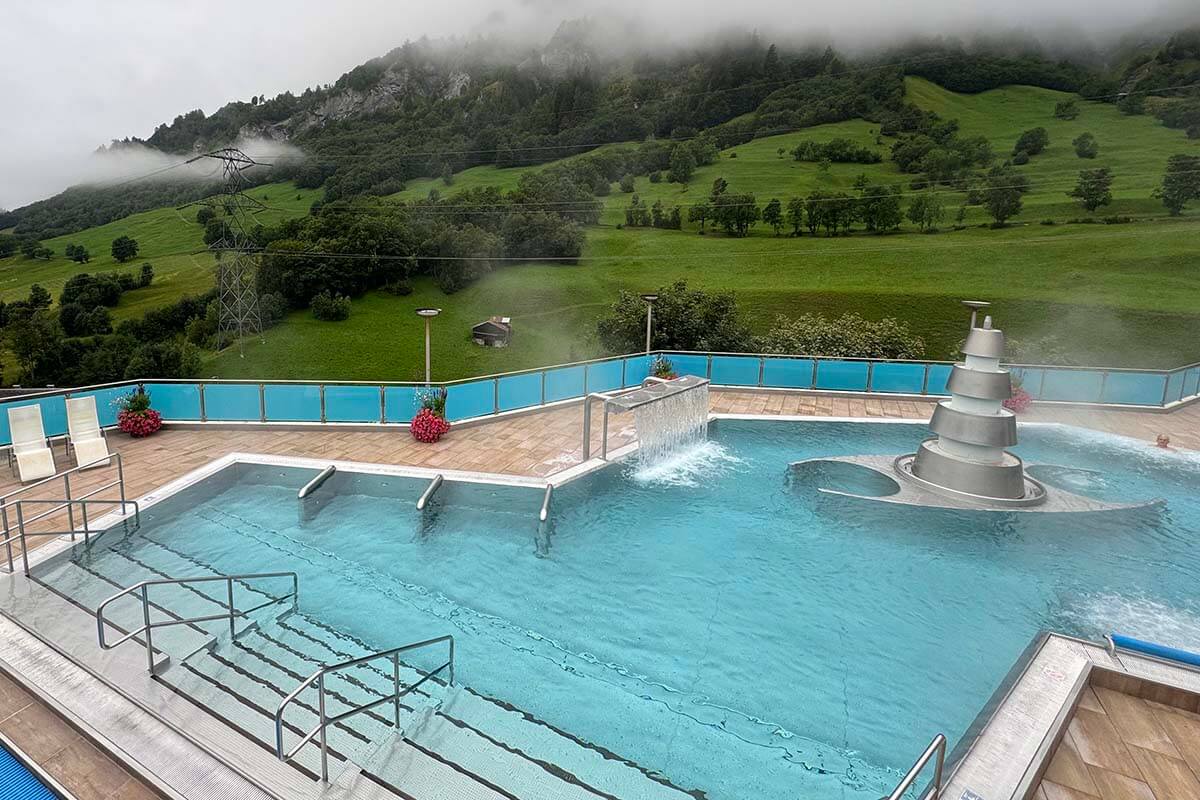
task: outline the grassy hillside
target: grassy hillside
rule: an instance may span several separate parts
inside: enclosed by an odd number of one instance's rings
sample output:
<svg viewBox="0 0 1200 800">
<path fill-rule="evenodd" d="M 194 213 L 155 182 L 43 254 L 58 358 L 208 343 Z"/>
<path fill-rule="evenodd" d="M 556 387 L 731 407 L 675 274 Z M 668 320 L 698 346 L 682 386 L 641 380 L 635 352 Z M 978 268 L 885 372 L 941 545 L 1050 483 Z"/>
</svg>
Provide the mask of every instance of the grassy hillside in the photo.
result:
<svg viewBox="0 0 1200 800">
<path fill-rule="evenodd" d="M 31 260 L 19 255 L 0 260 L 0 299 L 10 301 L 26 296 L 32 283 L 39 283 L 57 297 L 64 283 L 74 274 L 137 270 L 142 262 L 150 262 L 156 272 L 151 287 L 125 293 L 112 314 L 116 320 L 139 316 L 149 309 L 171 303 L 181 295 L 202 293 L 213 287 L 215 259 L 207 253 L 192 254 L 203 249 L 203 228 L 195 222 L 196 207 L 182 209 L 164 208 L 133 215 L 111 223 L 43 242 L 56 253 L 50 261 Z M 247 193 L 272 207 L 258 212 L 255 217 L 267 225 L 286 215 L 306 213 L 310 204 L 320 195 L 319 190 L 301 190 L 288 182 L 260 186 Z M 121 265 L 110 256 L 111 240 L 126 234 L 137 240 L 140 247 L 139 255 L 131 261 Z M 92 258 L 87 264 L 76 264 L 62 255 L 68 244 L 83 245 Z"/>
<path fill-rule="evenodd" d="M 893 315 L 909 321 L 928 341 L 930 357 L 948 357 L 961 336 L 964 317 L 957 300 L 979 295 L 997 302 L 997 316 L 1011 336 L 1022 340 L 1054 333 L 1087 363 L 1163 367 L 1200 359 L 1195 331 L 1200 282 L 1194 266 L 1200 211 L 1172 221 L 1150 194 L 1172 152 L 1196 152 L 1200 144 L 1148 117 L 1125 117 L 1108 105 L 1082 102 L 1078 120 L 1054 120 L 1053 105 L 1066 94 L 1018 86 L 974 95 L 958 95 L 916 78 L 906 81 L 910 100 L 961 123 L 963 135 L 986 135 L 1004 156 L 1022 130 L 1041 125 L 1050 132 L 1051 146 L 1023 169 L 1035 183 L 1016 226 L 997 231 L 980 228 L 983 212 L 971 208 L 966 229 L 925 236 L 908 230 L 888 236 L 778 238 L 760 223 L 745 240 L 699 234 L 691 223 L 682 231 L 616 228 L 631 197 L 616 190 L 605 199 L 601 224 L 589 229 L 584 258 L 575 266 L 539 263 L 508 266 L 454 295 L 445 295 L 426 279 L 406 298 L 375 292 L 355 301 L 350 321 L 322 323 L 299 311 L 259 340 L 246 342 L 244 359 L 235 349 L 210 357 L 204 374 L 231 377 L 406 380 L 422 374 L 423 327 L 413 308 L 432 304 L 446 310 L 434 323 L 434 376 L 445 380 L 597 355 L 591 339 L 595 319 L 623 288 L 643 292 L 681 278 L 706 289 L 733 289 L 757 330 L 765 330 L 778 314 L 859 312 L 869 317 Z M 143 252 L 126 269 L 150 260 L 157 272 L 154 286 L 126 294 L 115 314 L 123 318 L 212 286 L 212 257 L 185 253 L 201 248 L 201 231 L 191 210 L 159 209 L 46 243 L 60 254 L 48 263 L 17 257 L 0 261 L 0 297 L 13 300 L 38 281 L 55 293 L 72 273 L 114 270 L 108 243 L 122 233 L 138 238 Z M 912 176 L 901 174 L 890 160 L 875 165 L 833 164 L 827 172 L 786 153 L 800 141 L 845 137 L 886 154 L 892 140 L 878 144 L 875 124 L 853 120 L 756 140 L 723 152 L 717 163 L 699 169 L 686 186 L 637 178 L 635 191 L 647 202 L 686 206 L 706 198 L 713 179 L 724 176 L 733 191 L 755 193 L 760 204 L 821 189 L 851 191 L 857 175 L 907 188 Z M 1061 224 L 1084 214 L 1066 196 L 1079 168 L 1108 165 L 1116 175 L 1114 205 L 1101 213 L 1129 215 L 1140 220 L 1128 225 Z M 439 179 L 413 180 L 395 199 L 423 198 L 433 188 L 445 195 L 476 186 L 514 187 L 527 168 L 478 167 L 457 173 L 449 188 Z M 514 317 L 515 343 L 505 350 L 482 349 L 469 343 L 469 326 L 495 313 Z M 320 192 L 274 183 L 252 193 L 280 210 L 264 214 L 304 213 Z M 1069 140 L 1088 129 L 1101 143 L 1099 159 L 1077 159 Z M 94 260 L 76 266 L 60 255 L 68 242 L 86 245 Z M 964 201 L 962 193 L 944 190 L 949 215 Z M 1047 217 L 1058 221 L 1053 227 L 1036 224 Z"/>
<path fill-rule="evenodd" d="M 1149 196 L 1170 153 L 1196 151 L 1200 144 L 1148 117 L 1125 117 L 1109 105 L 1083 101 L 1076 121 L 1055 120 L 1053 105 L 1068 94 L 1027 87 L 1014 87 L 972 95 L 958 95 L 919 79 L 907 80 L 908 96 L 919 105 L 960 121 L 964 135 L 987 135 L 1000 155 L 1008 154 L 1021 131 L 1041 125 L 1050 132 L 1051 146 L 1024 168 L 1035 183 L 1016 226 L 996 231 L 975 227 L 986 219 L 981 209 L 968 210 L 968 229 L 925 235 L 909 232 L 880 237 L 865 235 L 834 239 L 776 237 L 761 223 L 746 240 L 698 234 L 690 223 L 683 232 L 617 228 L 630 197 L 617 191 L 605 199 L 601 226 L 590 229 L 584 259 L 578 266 L 536 264 L 507 267 L 460 293 L 447 297 L 426 281 L 407 299 L 378 294 L 356 301 L 352 318 L 346 323 L 319 323 L 303 312 L 247 349 L 245 359 L 229 352 L 213 360 L 213 373 L 231 377 L 416 378 L 420 373 L 423 328 L 411 309 L 429 303 L 446 309 L 434 324 L 435 375 L 444 378 L 523 368 L 596 354 L 589 340 L 595 319 L 622 288 L 641 292 L 683 277 L 697 287 L 734 290 L 760 331 L 779 314 L 858 312 L 870 317 L 893 315 L 907 320 L 928 340 L 930 357 L 949 357 L 962 334 L 963 317 L 956 300 L 973 295 L 995 300 L 999 318 L 1015 339 L 1054 334 L 1075 350 L 1078 359 L 1094 363 L 1165 367 L 1200 359 L 1195 337 L 1200 280 L 1194 269 L 1195 242 L 1200 233 L 1195 211 L 1179 220 L 1165 219 L 1165 209 Z M 636 192 L 647 202 L 686 206 L 705 197 L 714 178 L 724 176 L 733 190 L 754 192 L 761 203 L 822 189 L 850 191 L 857 175 L 907 188 L 910 179 L 888 161 L 875 165 L 835 164 L 825 173 L 816 164 L 795 162 L 786 152 L 803 140 L 825 141 L 840 136 L 879 149 L 873 123 L 852 121 L 754 141 L 723 152 L 718 163 L 698 169 L 687 186 L 636 179 Z M 1042 219 L 1066 220 L 1087 216 L 1065 196 L 1080 169 L 1106 165 L 1116 173 L 1114 205 L 1101 213 L 1136 216 L 1143 220 L 1129 225 L 1039 225 Z M 457 174 L 449 188 L 439 178 L 411 182 L 397 198 L 408 199 L 480 186 L 512 188 L 525 170 L 478 167 Z M 490 314 L 513 315 L 516 333 L 513 347 L 497 352 L 469 343 L 469 326 Z M 1101 142 L 1099 159 L 1078 159 L 1069 141 L 1086 129 Z M 944 191 L 950 215 L 964 200 L 962 193 Z"/>
</svg>

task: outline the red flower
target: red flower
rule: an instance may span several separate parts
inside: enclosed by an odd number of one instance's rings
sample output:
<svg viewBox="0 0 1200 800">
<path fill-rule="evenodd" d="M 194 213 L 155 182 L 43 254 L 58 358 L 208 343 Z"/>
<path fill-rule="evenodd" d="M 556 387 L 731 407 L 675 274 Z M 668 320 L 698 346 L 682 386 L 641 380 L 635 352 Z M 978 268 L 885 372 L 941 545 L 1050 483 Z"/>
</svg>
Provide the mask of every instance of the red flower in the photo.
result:
<svg viewBox="0 0 1200 800">
<path fill-rule="evenodd" d="M 162 427 L 162 418 L 160 413 L 152 409 L 137 412 L 124 410 L 119 412 L 117 420 L 119 429 L 124 432 L 135 437 L 144 437 L 153 434 Z"/>
<path fill-rule="evenodd" d="M 450 430 L 450 424 L 443 418 L 434 414 L 431 409 L 423 408 L 417 414 L 411 422 L 410 429 L 415 440 L 425 443 L 433 443 L 438 441 L 444 434 Z"/>
<path fill-rule="evenodd" d="M 1022 413 L 1027 410 L 1034 400 L 1031 395 L 1023 389 L 1019 387 L 1013 390 L 1011 397 L 1003 402 L 1003 406 L 1017 414 Z"/>
</svg>

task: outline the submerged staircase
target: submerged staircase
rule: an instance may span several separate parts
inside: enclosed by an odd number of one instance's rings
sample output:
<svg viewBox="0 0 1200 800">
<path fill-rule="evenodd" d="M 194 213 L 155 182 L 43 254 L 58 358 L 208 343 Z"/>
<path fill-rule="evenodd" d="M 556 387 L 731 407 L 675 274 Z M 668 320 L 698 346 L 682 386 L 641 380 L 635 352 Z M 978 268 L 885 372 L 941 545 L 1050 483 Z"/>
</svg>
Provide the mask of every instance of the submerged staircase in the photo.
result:
<svg viewBox="0 0 1200 800">
<path fill-rule="evenodd" d="M 397 709 L 391 700 L 327 727 L 328 780 L 335 786 L 365 779 L 396 796 L 413 800 L 686 800 L 704 795 L 675 785 L 663 776 L 575 736 L 509 704 L 448 681 L 439 674 L 401 698 Z M 239 582 L 237 608 L 260 607 L 252 616 L 235 621 L 180 624 L 153 631 L 155 678 L 274 755 L 277 749 L 275 716 L 281 702 L 301 683 L 327 665 L 374 655 L 378 649 L 335 630 L 291 603 L 274 603 L 273 585 Z M 137 538 L 136 555 L 114 541 L 75 550 L 71 559 L 51 560 L 37 570 L 36 581 L 92 613 L 109 597 L 138 582 L 219 575 L 210 566 L 149 538 Z M 326 718 L 394 696 L 393 661 L 375 660 L 325 675 Z M 150 599 L 155 621 L 219 615 L 228 609 L 224 582 L 156 585 Z M 283 752 L 291 750 L 319 721 L 319 692 L 314 684 L 282 709 Z M 113 626 L 130 632 L 143 626 L 141 600 L 127 595 L 104 610 Z M 291 763 L 316 781 L 322 773 L 321 749 L 316 737 L 297 751 Z M 400 686 L 410 688 L 430 672 L 401 661 Z"/>
</svg>

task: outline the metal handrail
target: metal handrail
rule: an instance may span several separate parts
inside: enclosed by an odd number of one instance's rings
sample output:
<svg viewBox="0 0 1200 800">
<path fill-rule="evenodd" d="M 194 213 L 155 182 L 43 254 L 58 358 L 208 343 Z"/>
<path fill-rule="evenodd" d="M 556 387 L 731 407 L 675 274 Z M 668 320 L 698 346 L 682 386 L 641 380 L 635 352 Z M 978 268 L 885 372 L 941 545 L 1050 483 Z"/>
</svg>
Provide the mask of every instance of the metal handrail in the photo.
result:
<svg viewBox="0 0 1200 800">
<path fill-rule="evenodd" d="M 647 376 L 636 386 L 626 387 L 606 392 L 593 392 L 586 395 L 583 406 L 582 441 L 582 462 L 590 461 L 591 449 L 590 435 L 591 429 L 591 405 L 593 400 L 599 400 L 603 403 L 602 410 L 602 429 L 601 458 L 607 461 L 608 443 L 608 422 L 610 402 L 615 398 L 641 390 L 652 384 L 669 384 L 673 381 L 655 376 Z M 645 401 L 649 403 L 665 399 L 668 395 Z M 708 385 L 710 381 L 702 378 L 703 383 L 689 388 L 697 388 L 701 385 Z"/>
<path fill-rule="evenodd" d="M 279 572 L 255 573 L 159 579 L 143 581 L 123 589 L 104 600 L 95 610 L 99 646 L 104 650 L 112 649 L 144 633 L 148 669 L 153 675 L 154 669 L 152 634 L 153 629 L 218 620 L 229 620 L 231 637 L 235 632 L 235 622 L 237 618 L 277 603 L 291 595 L 294 610 L 298 601 L 298 574 L 292 571 Z M 223 581 L 227 584 L 227 597 L 226 610 L 222 613 L 195 617 L 154 622 L 150 617 L 149 587 L 157 585 L 182 585 Z M 104 611 L 111 603 L 134 592 L 138 593 L 142 606 L 143 625 L 112 642 L 107 641 Z M 234 602 L 234 582 L 289 577 L 293 580 L 290 593 L 240 612 L 236 608 Z"/>
<path fill-rule="evenodd" d="M 0 542 L 5 546 L 9 573 L 14 569 L 12 543 L 20 539 L 25 573 L 29 574 L 28 558 L 25 548 L 25 537 L 29 535 L 70 535 L 72 542 L 80 531 L 75 527 L 74 508 L 78 499 L 96 503 L 105 502 L 120 504 L 123 514 L 126 506 L 131 504 L 126 497 L 125 481 L 121 454 L 114 452 L 108 455 L 60 472 L 16 489 L 0 496 L 0 529 L 4 538 Z M 84 470 L 116 464 L 117 478 L 80 496 L 72 496 L 71 477 Z M 24 525 L 66 509 L 69 530 L 50 533 L 35 533 L 24 531 Z M 16 497 L 60 480 L 63 482 L 63 498 L 49 500 L 34 498 L 12 501 Z M 61 504 L 34 519 L 22 521 L 21 502 L 29 503 L 50 502 Z M 113 488 L 119 489 L 119 500 L 109 501 L 92 500 L 93 496 Z M 15 507 L 18 517 L 18 533 L 14 537 L 9 517 L 9 507 Z M 82 504 L 85 539 L 90 540 L 86 504 Z M 133 503 L 138 520 L 140 520 L 140 507 Z"/>
<path fill-rule="evenodd" d="M 446 635 L 381 651 L 338 663 L 324 666 L 305 679 L 281 701 L 275 713 L 276 755 L 281 761 L 288 762 L 307 744 L 319 737 L 321 753 L 321 781 L 329 782 L 327 728 L 357 714 L 365 712 L 390 701 L 394 707 L 394 728 L 400 729 L 400 699 L 442 672 L 448 670 L 447 686 L 454 686 L 454 639 L 452 635 Z M 327 712 L 325 680 L 326 676 L 344 669 L 390 657 L 393 667 L 393 693 L 331 716 Z M 307 732 L 292 749 L 285 752 L 283 737 L 283 715 L 286 707 L 315 682 L 318 689 L 318 724 Z M 400 690 L 400 654 L 435 645 L 448 642 L 448 660 L 426 674 L 415 683 Z"/>
<path fill-rule="evenodd" d="M 331 464 L 326 467 L 300 489 L 297 495 L 298 499 L 304 499 L 323 484 L 336 470 L 336 466 Z"/>
<path fill-rule="evenodd" d="M 442 485 L 444 481 L 444 476 L 440 473 L 435 475 L 427 487 L 417 501 L 416 508 L 419 512 L 424 509 L 434 494 Z"/>
<path fill-rule="evenodd" d="M 547 484 L 544 495 L 543 501 L 539 513 L 539 522 L 545 522 L 549 517 L 551 501 L 554 488 L 554 484 Z"/>
<path fill-rule="evenodd" d="M 937 800 L 941 795 L 946 746 L 946 737 L 939 732 L 933 739 L 924 752 L 917 760 L 891 793 L 887 796 L 886 800 L 900 800 L 913 784 L 930 760 L 936 755 L 935 771 L 934 778 L 929 790 L 922 800 Z"/>
<path fill-rule="evenodd" d="M 135 525 L 140 525 L 140 505 L 138 501 L 103 499 L 93 499 L 90 495 L 83 498 L 19 500 L 11 506 L 15 509 L 17 521 L 17 533 L 9 536 L 0 541 L 8 550 L 9 572 L 13 572 L 12 553 L 12 542 L 20 541 L 23 571 L 26 576 L 31 575 L 26 538 L 31 537 L 56 537 L 69 534 L 73 542 L 77 533 L 83 533 L 85 542 L 90 544 L 90 529 L 87 509 L 89 504 L 112 505 L 119 505 L 123 516 L 127 516 L 126 507 L 133 505 Z M 79 504 L 82 514 L 84 527 L 80 531 L 72 526 L 69 530 L 30 531 L 26 529 L 29 524 L 39 521 L 59 512 L 65 508 L 70 509 Z M 58 505 L 29 519 L 25 519 L 23 505 L 38 503 L 57 503 Z"/>
</svg>

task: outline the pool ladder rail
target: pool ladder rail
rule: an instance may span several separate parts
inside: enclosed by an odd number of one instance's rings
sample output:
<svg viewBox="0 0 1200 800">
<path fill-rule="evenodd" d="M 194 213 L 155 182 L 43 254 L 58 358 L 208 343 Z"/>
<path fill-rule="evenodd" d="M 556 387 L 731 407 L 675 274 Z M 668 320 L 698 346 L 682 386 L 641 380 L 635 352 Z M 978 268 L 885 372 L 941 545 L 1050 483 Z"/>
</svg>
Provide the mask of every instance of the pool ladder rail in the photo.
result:
<svg viewBox="0 0 1200 800">
<path fill-rule="evenodd" d="M 943 787 L 943 779 L 946 745 L 946 737 L 940 733 L 935 736 L 926 749 L 889 795 L 881 800 L 901 800 L 914 784 L 931 759 L 935 759 L 935 770 L 932 782 L 923 794 L 913 796 L 922 800 L 939 800 Z"/>
<path fill-rule="evenodd" d="M 439 473 L 433 477 L 430 483 L 417 501 L 416 508 L 419 511 L 423 511 L 427 506 L 433 496 L 443 484 L 444 480 L 444 476 Z"/>
<path fill-rule="evenodd" d="M 315 739 L 319 742 L 321 757 L 321 782 L 329 782 L 327 728 L 351 717 L 389 703 L 393 705 L 394 727 L 398 733 L 401 728 L 401 699 L 444 672 L 448 673 L 445 682 L 447 686 L 454 686 L 454 661 L 455 647 L 453 635 L 446 635 L 381 651 L 338 663 L 323 666 L 303 681 L 281 701 L 275 713 L 276 756 L 285 763 L 290 761 L 309 743 Z M 392 665 L 393 693 L 333 715 L 328 714 L 326 676 L 354 667 L 383 659 L 389 659 Z M 287 707 L 297 699 L 302 692 L 315 683 L 318 691 L 317 702 L 318 722 L 291 749 L 285 750 L 283 716 Z M 447 661 L 427 672 L 418 681 L 406 686 L 401 685 L 401 654 L 438 645 L 444 643 L 448 645 Z"/>
<path fill-rule="evenodd" d="M 297 498 L 302 500 L 309 496 L 336 472 L 336 466 L 331 464 L 323 469 L 312 479 L 301 488 L 297 494 Z"/>
<path fill-rule="evenodd" d="M 293 612 L 298 604 L 298 574 L 292 571 L 273 572 L 158 579 L 143 581 L 122 589 L 101 602 L 95 612 L 98 640 L 101 649 L 110 650 L 127 641 L 141 636 L 145 645 L 148 670 L 153 675 L 156 671 L 153 641 L 153 631 L 160 628 L 226 619 L 230 625 L 230 637 L 236 637 L 235 625 L 238 618 L 245 619 L 252 613 L 291 598 Z M 220 613 L 184 618 L 175 618 L 159 621 L 151 621 L 150 587 L 170 585 L 182 586 L 210 582 L 226 582 L 226 609 Z M 249 581 L 277 578 L 291 578 L 291 588 L 289 592 L 247 609 L 239 610 L 235 607 L 234 594 L 235 582 L 245 583 Z M 134 595 L 141 603 L 143 625 L 110 642 L 106 636 L 108 621 L 105 616 L 105 609 L 119 598 Z"/>
</svg>

